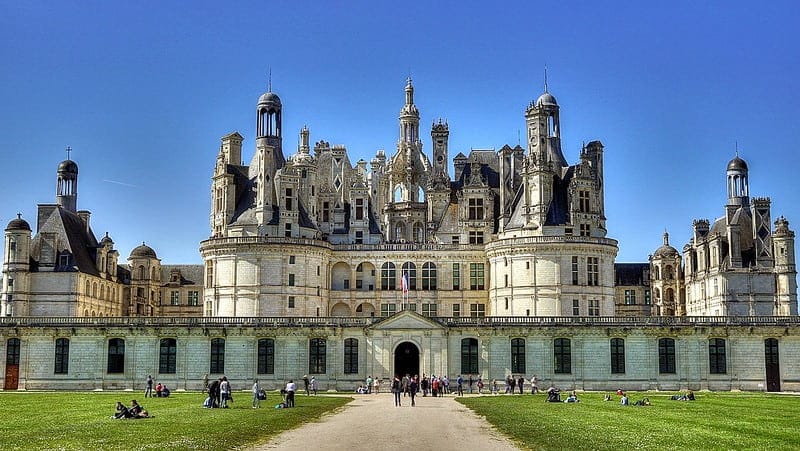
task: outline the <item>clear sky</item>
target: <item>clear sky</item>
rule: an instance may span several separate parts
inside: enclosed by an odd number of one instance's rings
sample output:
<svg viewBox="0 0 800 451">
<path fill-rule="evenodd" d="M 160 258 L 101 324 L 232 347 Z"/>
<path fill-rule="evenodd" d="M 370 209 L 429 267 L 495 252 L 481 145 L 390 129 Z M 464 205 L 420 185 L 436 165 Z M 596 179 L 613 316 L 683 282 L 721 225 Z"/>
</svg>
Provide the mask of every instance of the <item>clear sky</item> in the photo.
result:
<svg viewBox="0 0 800 451">
<path fill-rule="evenodd" d="M 209 236 L 210 180 L 221 136 L 237 130 L 245 137 L 244 159 L 249 162 L 253 152 L 256 100 L 267 89 L 267 72 L 272 68 L 272 85 L 283 101 L 284 154 L 294 154 L 300 127 L 309 125 L 312 143 L 322 139 L 347 146 L 352 162 L 371 159 L 379 148 L 393 154 L 406 76 L 412 74 L 424 132 L 439 116 L 450 121 L 450 157 L 473 148 L 498 148 L 524 137 L 524 108 L 543 91 L 543 67 L 548 67 L 550 89 L 561 106 L 562 146 L 569 163 L 576 163 L 582 141 L 601 140 L 605 146 L 607 235 L 620 241 L 618 262 L 644 261 L 660 245 L 665 228 L 678 250 L 690 239 L 692 219 L 721 217 L 726 199 L 725 168 L 737 148 L 749 165 L 751 195 L 771 197 L 773 220 L 782 214 L 800 232 L 800 190 L 798 186 L 800 81 L 800 2 L 589 2 L 466 2 L 456 1 L 410 2 L 339 1 L 189 2 L 30 1 L 0 0 L 0 215 L 4 225 L 20 211 L 35 229 L 36 204 L 55 202 L 55 172 L 69 145 L 79 166 L 78 208 L 92 211 L 92 226 L 99 239 L 108 230 L 124 260 L 142 240 L 155 249 L 163 263 L 200 263 L 199 242 Z M 430 139 L 427 131 L 424 150 L 430 155 Z"/>
</svg>

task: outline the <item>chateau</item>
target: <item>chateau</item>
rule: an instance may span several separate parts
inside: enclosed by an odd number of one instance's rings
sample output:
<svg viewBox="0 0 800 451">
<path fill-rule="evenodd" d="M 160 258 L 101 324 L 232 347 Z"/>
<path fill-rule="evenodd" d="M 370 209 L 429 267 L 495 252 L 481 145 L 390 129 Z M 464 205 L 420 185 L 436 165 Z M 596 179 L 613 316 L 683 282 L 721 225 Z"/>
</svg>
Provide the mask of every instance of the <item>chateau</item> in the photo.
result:
<svg viewBox="0 0 800 451">
<path fill-rule="evenodd" d="M 211 179 L 210 237 L 199 244 L 204 265 L 162 265 L 154 249 L 144 244 L 133 249 L 123 265 L 108 233 L 98 241 L 90 226 L 90 212 L 77 209 L 78 165 L 68 158 L 57 167 L 56 204 L 39 204 L 36 234 L 21 216 L 6 226 L 0 313 L 0 350 L 6 354 L 4 389 L 66 388 L 91 389 L 136 388 L 149 373 L 177 388 L 196 389 L 205 373 L 279 387 L 282 380 L 315 373 L 323 388 L 347 389 L 368 375 L 387 377 L 399 373 L 478 374 L 487 379 L 530 373 L 568 389 L 695 389 L 800 390 L 799 344 L 794 234 L 783 216 L 772 224 L 769 198 L 750 198 L 747 164 L 737 156 L 727 165 L 725 216 L 713 222 L 695 219 L 693 237 L 680 252 L 669 244 L 669 235 L 646 263 L 615 264 L 617 241 L 607 236 L 604 191 L 604 147 L 599 140 L 586 143 L 574 165 L 567 162 L 561 150 L 561 120 L 557 100 L 547 90 L 525 108 L 526 149 L 518 145 L 456 154 L 450 174 L 449 124 L 438 119 L 430 127 L 431 159 L 425 154 L 413 84 L 409 78 L 399 116 L 396 150 L 389 156 L 379 150 L 371 161 L 351 162 L 345 147 L 319 140 L 311 147 L 309 127 L 301 128 L 298 148 L 287 158 L 283 148 L 282 100 L 270 90 L 256 102 L 256 139 L 249 165 L 243 162 L 244 137 L 236 132 L 223 136 Z"/>
</svg>

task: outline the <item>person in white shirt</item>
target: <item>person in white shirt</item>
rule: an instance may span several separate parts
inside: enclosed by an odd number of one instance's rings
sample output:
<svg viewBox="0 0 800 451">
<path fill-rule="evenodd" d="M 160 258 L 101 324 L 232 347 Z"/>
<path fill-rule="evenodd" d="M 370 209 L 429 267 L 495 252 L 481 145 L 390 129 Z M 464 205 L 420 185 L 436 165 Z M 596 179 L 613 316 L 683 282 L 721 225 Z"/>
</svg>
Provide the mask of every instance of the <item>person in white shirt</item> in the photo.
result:
<svg viewBox="0 0 800 451">
<path fill-rule="evenodd" d="M 294 397 L 296 389 L 296 385 L 293 380 L 289 380 L 285 387 L 286 395 L 286 407 L 295 407 L 294 401 Z"/>
<path fill-rule="evenodd" d="M 260 407 L 260 401 L 259 397 L 260 393 L 261 390 L 257 379 L 256 379 L 253 385 L 252 389 L 252 393 L 253 397 L 252 406 L 254 409 Z"/>
</svg>

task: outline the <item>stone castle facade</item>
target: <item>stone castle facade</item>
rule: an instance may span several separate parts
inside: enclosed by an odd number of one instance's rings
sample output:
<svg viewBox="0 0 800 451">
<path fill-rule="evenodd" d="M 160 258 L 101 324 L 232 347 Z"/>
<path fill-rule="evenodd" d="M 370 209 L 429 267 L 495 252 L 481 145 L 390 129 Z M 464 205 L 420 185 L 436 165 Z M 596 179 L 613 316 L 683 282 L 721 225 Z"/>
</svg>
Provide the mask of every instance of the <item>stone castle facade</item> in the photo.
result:
<svg viewBox="0 0 800 451">
<path fill-rule="evenodd" d="M 449 171 L 449 123 L 439 120 L 430 126 L 431 159 L 425 154 L 413 84 L 409 78 L 398 120 L 398 139 L 392 156 L 379 150 L 371 161 L 351 162 L 345 147 L 319 140 L 311 147 L 309 127 L 302 127 L 298 148 L 287 158 L 283 148 L 281 98 L 269 91 L 256 104 L 256 142 L 249 164 L 243 163 L 243 136 L 234 132 L 223 137 L 211 180 L 210 237 L 200 244 L 203 265 L 162 265 L 155 251 L 144 243 L 131 251 L 124 265 L 108 234 L 98 240 L 91 228 L 89 211 L 77 209 L 78 166 L 68 158 L 57 169 L 56 204 L 39 204 L 35 234 L 21 216 L 6 226 L 0 313 L 0 352 L 6 353 L 4 388 L 134 388 L 148 373 L 181 388 L 196 388 L 204 373 L 248 381 L 256 377 L 277 388 L 283 380 L 315 373 L 323 388 L 347 389 L 368 375 L 477 373 L 487 379 L 531 373 L 567 388 L 797 390 L 799 352 L 794 234 L 781 216 L 772 227 L 769 198 L 750 198 L 747 164 L 736 156 L 727 167 L 728 198 L 724 216 L 714 222 L 695 220 L 693 237 L 681 252 L 669 245 L 669 235 L 646 263 L 615 263 L 618 242 L 607 236 L 604 197 L 603 145 L 597 140 L 583 146 L 578 162 L 568 164 L 561 150 L 561 120 L 557 100 L 547 91 L 525 109 L 527 150 L 519 146 L 457 154 Z"/>
</svg>

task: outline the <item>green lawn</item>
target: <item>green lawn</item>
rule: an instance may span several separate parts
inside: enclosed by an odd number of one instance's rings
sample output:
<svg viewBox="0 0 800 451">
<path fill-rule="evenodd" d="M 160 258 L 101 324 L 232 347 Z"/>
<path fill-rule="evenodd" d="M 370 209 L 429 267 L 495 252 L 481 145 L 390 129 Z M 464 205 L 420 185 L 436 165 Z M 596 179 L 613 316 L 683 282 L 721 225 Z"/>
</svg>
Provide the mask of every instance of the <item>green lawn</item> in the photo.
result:
<svg viewBox="0 0 800 451">
<path fill-rule="evenodd" d="M 647 396 L 653 405 L 644 407 L 620 406 L 619 396 L 612 395 L 613 401 L 604 402 L 602 393 L 579 393 L 580 404 L 544 403 L 545 395 L 490 396 L 458 398 L 461 403 L 483 416 L 499 430 L 526 448 L 538 450 L 621 450 L 632 449 L 645 450 L 728 449 L 779 450 L 800 449 L 800 396 L 742 393 L 697 393 L 697 401 L 672 401 L 667 394 L 647 393 L 629 393 L 630 403 Z"/>
<path fill-rule="evenodd" d="M 271 391 L 260 409 L 252 409 L 250 393 L 234 393 L 235 401 L 230 409 L 205 409 L 201 407 L 205 395 L 198 393 L 175 393 L 169 398 L 141 398 L 141 392 L 65 393 L 32 393 L 0 392 L 0 449 L 58 449 L 71 450 L 120 449 L 133 450 L 228 449 L 244 445 L 262 443 L 281 432 L 317 418 L 323 414 L 347 403 L 352 398 L 320 396 L 316 397 L 296 396 L 297 407 L 290 409 L 274 409 L 274 405 L 280 402 L 280 395 Z M 131 399 L 136 399 L 155 418 L 136 420 L 115 420 L 110 418 L 117 400 L 129 405 Z"/>
</svg>

